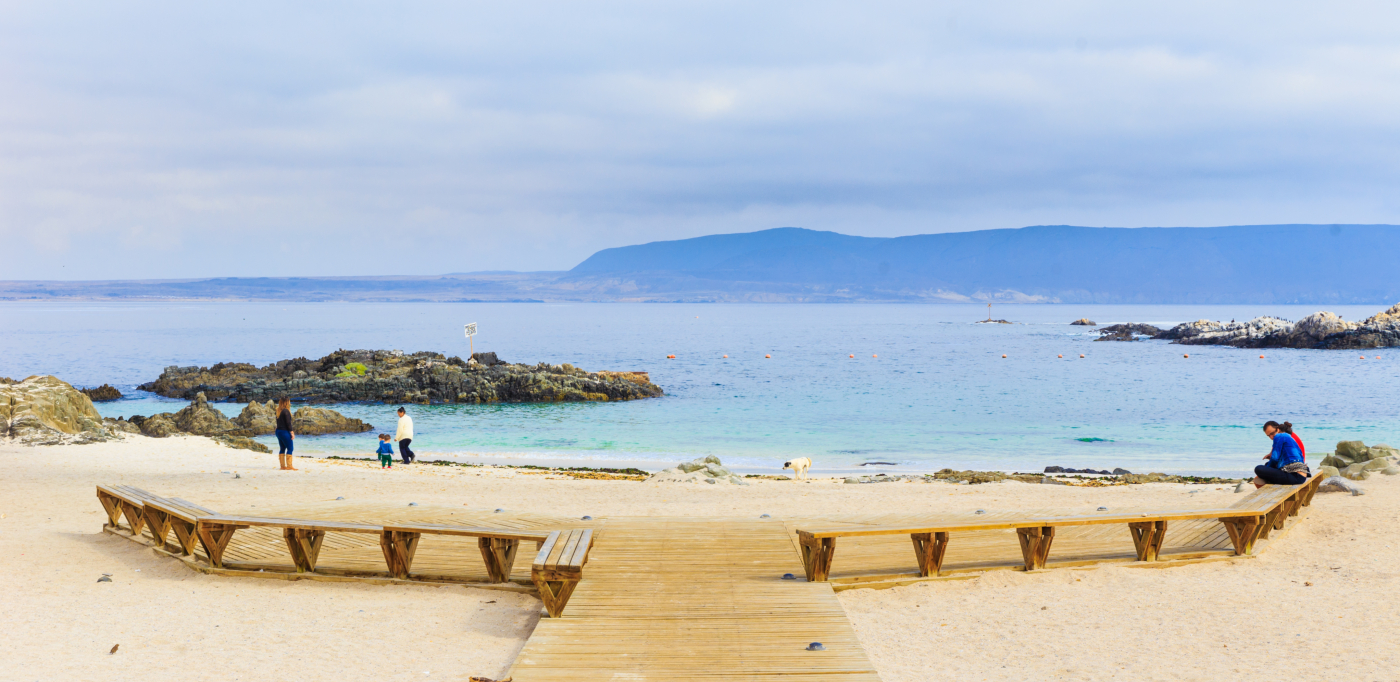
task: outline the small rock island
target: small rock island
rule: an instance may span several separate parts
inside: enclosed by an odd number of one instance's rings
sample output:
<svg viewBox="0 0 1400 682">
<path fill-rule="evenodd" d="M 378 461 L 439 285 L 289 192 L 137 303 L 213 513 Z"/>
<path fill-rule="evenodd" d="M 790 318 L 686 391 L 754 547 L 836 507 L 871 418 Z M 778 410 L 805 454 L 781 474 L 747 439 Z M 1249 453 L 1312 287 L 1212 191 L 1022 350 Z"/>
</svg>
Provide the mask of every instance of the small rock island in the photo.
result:
<svg viewBox="0 0 1400 682">
<path fill-rule="evenodd" d="M 167 367 L 159 378 L 138 388 L 167 397 L 194 400 L 201 392 L 211 401 L 264 402 L 285 396 L 301 403 L 408 403 L 427 404 L 456 403 L 621 401 L 663 396 L 662 389 L 651 382 L 646 372 L 589 372 L 568 364 L 512 364 L 500 361 L 494 353 L 475 353 L 468 361 L 434 352 L 405 353 L 391 350 L 341 350 L 316 360 L 301 358 L 283 360 L 261 367 L 246 363 L 221 363 L 208 367 Z"/>
</svg>

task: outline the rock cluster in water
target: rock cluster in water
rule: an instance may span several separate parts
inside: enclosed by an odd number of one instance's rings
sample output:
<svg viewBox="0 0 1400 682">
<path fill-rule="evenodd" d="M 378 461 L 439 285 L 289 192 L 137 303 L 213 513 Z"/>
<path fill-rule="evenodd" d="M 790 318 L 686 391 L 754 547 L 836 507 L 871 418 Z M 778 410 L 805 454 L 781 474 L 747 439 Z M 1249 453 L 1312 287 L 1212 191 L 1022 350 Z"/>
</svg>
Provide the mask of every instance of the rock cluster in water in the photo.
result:
<svg viewBox="0 0 1400 682">
<path fill-rule="evenodd" d="M 1349 322 L 1330 312 L 1318 312 L 1295 322 L 1266 316 L 1243 322 L 1224 322 L 1201 320 L 1181 324 L 1167 330 L 1158 330 L 1151 338 L 1187 345 L 1224 345 L 1242 348 L 1357 349 L 1400 346 L 1400 303 L 1361 322 Z M 1122 333 L 1116 333 L 1098 340 L 1136 340 Z M 1148 325 L 1116 325 L 1101 329 L 1100 333 L 1120 327 L 1134 327 L 1156 329 Z"/>
<path fill-rule="evenodd" d="M 263 402 L 286 396 L 299 402 L 320 403 L 353 402 L 388 403 L 469 403 L 611 401 L 658 397 L 664 394 L 644 372 L 588 372 L 568 364 L 510 364 L 499 361 L 494 353 L 477 353 L 468 361 L 431 352 L 409 354 L 383 350 L 340 350 L 315 361 L 300 357 L 259 367 L 246 363 L 220 363 L 210 367 L 169 367 L 154 381 L 139 387 L 163 396 L 190 399 L 201 392 L 216 401 Z"/>
<path fill-rule="evenodd" d="M 273 403 L 249 403 L 239 415 L 231 419 L 209 405 L 204 394 L 200 392 L 188 406 L 175 413 L 160 413 L 147 417 L 136 415 L 127 420 L 115 420 L 114 425 L 120 430 L 158 438 L 182 435 L 194 435 L 210 437 L 232 447 L 269 453 L 267 446 L 252 440 L 252 436 L 268 435 L 275 431 L 276 409 Z M 372 425 L 325 408 L 303 407 L 293 411 L 293 430 L 299 435 L 321 435 L 331 433 L 358 433 L 371 430 Z"/>
<path fill-rule="evenodd" d="M 661 483 L 695 483 L 749 485 L 743 478 L 724 467 L 718 457 L 712 455 L 682 463 L 654 474 L 646 481 Z"/>
<path fill-rule="evenodd" d="M 1136 323 L 1127 323 L 1107 326 L 1097 330 L 1101 337 L 1094 341 L 1136 341 L 1142 338 L 1155 338 L 1164 331 L 1152 325 Z"/>
<path fill-rule="evenodd" d="M 93 402 L 101 402 L 121 399 L 123 395 L 119 390 L 107 384 L 104 384 L 99 387 L 78 389 L 83 393 L 89 397 Z"/>
<path fill-rule="evenodd" d="M 1337 444 L 1336 452 L 1327 456 L 1323 459 L 1314 475 L 1326 478 L 1340 476 L 1353 480 L 1364 480 L 1374 473 L 1389 475 L 1400 474 L 1400 451 L 1386 444 L 1380 444 L 1368 447 L 1361 441 L 1342 441 Z"/>
<path fill-rule="evenodd" d="M 90 398 L 67 383 L 52 376 L 32 376 L 21 381 L 0 377 L 0 434 L 7 442 L 28 445 L 76 444 L 105 441 L 113 437 L 113 431 L 96 410 Z"/>
<path fill-rule="evenodd" d="M 1071 325 L 1084 326 L 1098 326 L 1095 322 L 1086 318 L 1080 318 L 1070 323 Z"/>
</svg>

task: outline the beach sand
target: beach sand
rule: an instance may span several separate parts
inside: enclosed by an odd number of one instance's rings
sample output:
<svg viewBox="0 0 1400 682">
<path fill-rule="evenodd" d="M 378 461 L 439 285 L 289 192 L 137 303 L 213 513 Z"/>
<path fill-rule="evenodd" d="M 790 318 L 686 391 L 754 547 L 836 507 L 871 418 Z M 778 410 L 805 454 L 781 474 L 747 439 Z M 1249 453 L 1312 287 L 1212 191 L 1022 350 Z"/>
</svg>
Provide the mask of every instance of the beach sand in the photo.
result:
<svg viewBox="0 0 1400 682">
<path fill-rule="evenodd" d="M 1005 483 L 978 485 L 757 481 L 749 486 L 672 485 L 563 479 L 504 469 L 412 466 L 382 472 L 377 465 L 298 458 L 299 472 L 276 472 L 276 456 L 226 448 L 203 438 L 150 439 L 133 435 L 120 442 L 42 448 L 0 446 L 0 570 L 5 584 L 0 601 L 0 680 L 455 680 L 503 674 L 538 620 L 539 602 L 530 596 L 459 586 L 383 586 L 331 582 L 264 580 L 203 575 L 135 543 L 100 531 L 105 516 L 93 493 L 96 483 L 127 483 L 232 513 L 339 497 L 357 501 L 505 509 L 563 515 L 678 515 L 839 514 L 881 509 L 936 512 L 1050 507 L 1084 511 L 1103 505 L 1216 506 L 1237 501 L 1232 486 L 1148 485 L 1090 488 Z M 1376 477 L 1361 483 L 1367 495 L 1318 494 L 1308 518 L 1257 558 L 1158 570 L 1118 567 L 1024 573 L 998 570 L 972 580 L 931 582 L 886 590 L 849 590 L 838 596 L 885 682 L 943 679 L 996 680 L 1396 679 L 1400 663 L 1390 636 L 1400 624 L 1400 536 L 1400 478 Z"/>
</svg>

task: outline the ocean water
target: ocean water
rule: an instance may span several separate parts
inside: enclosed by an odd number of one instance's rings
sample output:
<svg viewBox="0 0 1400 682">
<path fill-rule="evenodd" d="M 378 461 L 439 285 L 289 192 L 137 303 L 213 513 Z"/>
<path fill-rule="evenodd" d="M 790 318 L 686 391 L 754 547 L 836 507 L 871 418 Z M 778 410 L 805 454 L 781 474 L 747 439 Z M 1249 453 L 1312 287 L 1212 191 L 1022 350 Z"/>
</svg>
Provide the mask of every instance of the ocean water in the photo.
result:
<svg viewBox="0 0 1400 682">
<path fill-rule="evenodd" d="M 1013 325 L 973 324 L 987 316 L 986 305 L 541 304 L 537 303 L 90 303 L 0 302 L 0 376 L 52 374 L 78 386 L 115 385 L 131 397 L 98 406 L 106 417 L 173 411 L 186 404 L 133 390 L 168 366 L 240 361 L 262 364 L 296 356 L 315 358 L 338 348 L 383 348 L 467 355 L 463 323 L 478 322 L 475 350 L 495 351 L 507 362 L 567 362 L 591 370 L 645 370 L 667 392 L 666 398 L 622 403 L 409 406 L 416 424 L 415 450 L 424 458 L 658 468 L 711 453 L 743 472 L 776 472 L 790 457 L 811 456 L 815 471 L 933 471 L 944 467 L 1036 471 L 1048 465 L 1225 475 L 1248 472 L 1269 449 L 1260 427 L 1266 419 L 1291 420 L 1313 453 L 1328 452 L 1338 440 L 1400 443 L 1396 350 L 1340 351 L 1266 350 L 1179 346 L 1164 342 L 1096 343 L 1091 329 L 1067 324 L 1076 318 L 1167 325 L 1194 319 L 1247 319 L 1264 313 L 1297 320 L 1317 306 L 1170 306 L 996 305 L 992 313 Z M 371 455 L 376 444 L 374 433 L 297 438 L 298 453 Z M 333 407 L 392 433 L 395 406 L 346 404 Z M 1385 305 L 1330 307 L 1347 319 L 1362 319 Z M 243 406 L 219 404 L 231 416 Z"/>
</svg>

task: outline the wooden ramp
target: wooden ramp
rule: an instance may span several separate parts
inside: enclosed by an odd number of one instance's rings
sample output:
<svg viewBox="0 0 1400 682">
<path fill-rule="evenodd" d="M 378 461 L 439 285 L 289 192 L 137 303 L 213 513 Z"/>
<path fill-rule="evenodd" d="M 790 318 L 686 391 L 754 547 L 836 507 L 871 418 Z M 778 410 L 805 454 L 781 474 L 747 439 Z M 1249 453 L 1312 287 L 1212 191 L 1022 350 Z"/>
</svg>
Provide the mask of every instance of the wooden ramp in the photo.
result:
<svg viewBox="0 0 1400 682">
<path fill-rule="evenodd" d="M 801 561 L 789 533 L 780 521 L 744 519 L 617 518 L 600 524 L 585 575 L 562 618 L 541 620 L 507 676 L 515 682 L 621 680 L 830 681 L 877 681 L 879 677 L 868 659 L 830 585 L 804 582 Z M 822 642 L 825 651 L 807 651 L 811 642 Z M 797 580 L 782 580 L 784 573 L 797 575 Z"/>
</svg>

